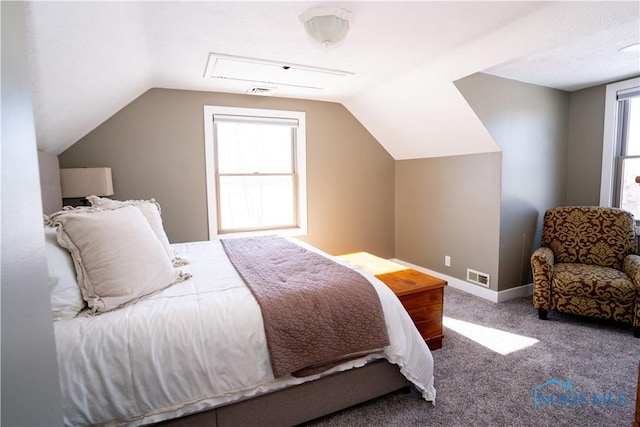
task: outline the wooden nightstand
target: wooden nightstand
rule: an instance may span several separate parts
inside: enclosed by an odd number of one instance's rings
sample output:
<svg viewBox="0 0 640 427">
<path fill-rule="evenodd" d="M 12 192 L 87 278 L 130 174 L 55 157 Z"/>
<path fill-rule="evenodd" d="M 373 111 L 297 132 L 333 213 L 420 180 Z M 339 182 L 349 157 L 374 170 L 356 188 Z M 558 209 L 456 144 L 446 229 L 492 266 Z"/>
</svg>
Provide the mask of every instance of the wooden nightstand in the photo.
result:
<svg viewBox="0 0 640 427">
<path fill-rule="evenodd" d="M 342 255 L 338 257 L 357 267 L 369 272 L 388 286 L 398 297 L 412 319 L 421 335 L 432 350 L 441 348 L 443 336 L 442 330 L 443 300 L 444 288 L 448 282 L 406 267 L 388 260 L 383 259 L 365 252 L 350 254 Z"/>
</svg>

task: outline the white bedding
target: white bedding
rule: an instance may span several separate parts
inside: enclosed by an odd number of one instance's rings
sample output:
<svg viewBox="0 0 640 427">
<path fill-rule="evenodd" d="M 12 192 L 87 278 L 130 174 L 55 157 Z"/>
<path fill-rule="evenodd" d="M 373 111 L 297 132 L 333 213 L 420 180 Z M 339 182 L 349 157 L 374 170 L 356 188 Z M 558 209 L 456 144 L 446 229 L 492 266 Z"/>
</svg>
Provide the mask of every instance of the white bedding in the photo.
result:
<svg viewBox="0 0 640 427">
<path fill-rule="evenodd" d="M 54 322 L 66 425 L 139 425 L 164 420 L 212 408 L 230 402 L 318 378 L 314 376 L 303 378 L 288 377 L 275 380 L 271 370 L 259 306 L 229 261 L 219 241 L 172 245 L 177 255 L 190 263 L 180 269 L 193 274 L 192 278 L 127 307 L 93 317 L 82 313 L 74 319 Z M 373 284 L 380 298 L 391 344 L 381 353 L 342 364 L 321 375 L 364 365 L 368 361 L 383 357 L 401 367 L 401 372 L 419 389 L 426 400 L 435 402 L 435 390 L 433 386 L 433 361 L 431 353 L 397 298 L 385 285 L 367 273 L 363 272 Z M 316 250 L 303 244 L 307 249 Z"/>
</svg>

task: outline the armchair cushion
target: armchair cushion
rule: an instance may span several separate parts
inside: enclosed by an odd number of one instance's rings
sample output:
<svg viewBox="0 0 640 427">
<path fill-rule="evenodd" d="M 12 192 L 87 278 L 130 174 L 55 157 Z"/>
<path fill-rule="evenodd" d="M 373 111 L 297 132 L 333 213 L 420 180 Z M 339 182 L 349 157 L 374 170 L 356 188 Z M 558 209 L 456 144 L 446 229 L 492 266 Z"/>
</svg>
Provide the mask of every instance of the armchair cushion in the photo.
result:
<svg viewBox="0 0 640 427">
<path fill-rule="evenodd" d="M 554 270 L 553 288 L 554 292 L 562 294 L 566 296 L 584 296 L 601 300 L 634 301 L 637 293 L 637 287 L 624 272 L 608 267 L 601 267 L 593 265 L 560 263 L 555 265 Z"/>
</svg>

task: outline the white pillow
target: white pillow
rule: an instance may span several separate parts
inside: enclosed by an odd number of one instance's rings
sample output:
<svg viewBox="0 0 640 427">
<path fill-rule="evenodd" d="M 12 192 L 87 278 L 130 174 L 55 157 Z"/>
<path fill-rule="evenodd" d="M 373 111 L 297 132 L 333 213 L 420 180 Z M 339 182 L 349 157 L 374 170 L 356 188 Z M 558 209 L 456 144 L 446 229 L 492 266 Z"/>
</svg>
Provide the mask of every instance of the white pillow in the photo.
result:
<svg viewBox="0 0 640 427">
<path fill-rule="evenodd" d="M 76 280 L 76 275 L 72 258 L 68 250 L 60 246 L 57 241 L 57 229 L 45 226 L 45 247 L 49 276 L 49 284 L 52 315 L 54 321 L 74 318 L 87 305 L 83 299 Z"/>
<path fill-rule="evenodd" d="M 52 224 L 58 227 L 58 242 L 70 252 L 73 259 L 79 285 L 83 298 L 87 302 L 93 313 L 105 312 L 124 306 L 190 277 L 174 268 L 165 251 L 144 216 L 137 207 L 127 206 L 114 209 L 84 208 L 61 211 L 51 215 L 50 220 Z"/>
<path fill-rule="evenodd" d="M 146 200 L 135 200 L 119 201 L 107 198 L 103 198 L 93 195 L 85 198 L 90 202 L 91 206 L 106 209 L 114 209 L 126 206 L 134 206 L 140 210 L 146 219 L 161 243 L 165 251 L 175 266 L 183 265 L 187 263 L 185 260 L 176 257 L 163 227 L 161 215 L 161 210 L 160 206 L 154 199 Z"/>
</svg>

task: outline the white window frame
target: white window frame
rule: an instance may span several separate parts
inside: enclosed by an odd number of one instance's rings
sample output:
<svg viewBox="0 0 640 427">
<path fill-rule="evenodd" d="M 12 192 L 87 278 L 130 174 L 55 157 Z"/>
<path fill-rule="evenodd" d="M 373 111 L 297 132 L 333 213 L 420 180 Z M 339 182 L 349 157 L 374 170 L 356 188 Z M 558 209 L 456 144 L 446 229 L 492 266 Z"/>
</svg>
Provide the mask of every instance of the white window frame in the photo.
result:
<svg viewBox="0 0 640 427">
<path fill-rule="evenodd" d="M 604 127 L 602 165 L 600 196 L 600 206 L 611 207 L 614 205 L 615 195 L 616 148 L 619 137 L 618 114 L 619 104 L 617 98 L 619 92 L 626 91 L 640 86 L 640 77 L 606 85 Z"/>
<path fill-rule="evenodd" d="M 208 218 L 209 240 L 214 240 L 225 237 L 254 236 L 258 235 L 277 234 L 286 236 L 307 235 L 307 192 L 306 169 L 306 113 L 298 111 L 274 110 L 204 105 L 204 114 L 205 158 L 206 187 Z M 232 115 L 265 118 L 296 119 L 298 123 L 297 135 L 295 143 L 297 186 L 297 217 L 298 223 L 296 227 L 280 229 L 244 231 L 220 234 L 218 230 L 218 213 L 216 187 L 216 164 L 214 142 L 215 134 L 213 116 L 217 115 Z"/>
</svg>

